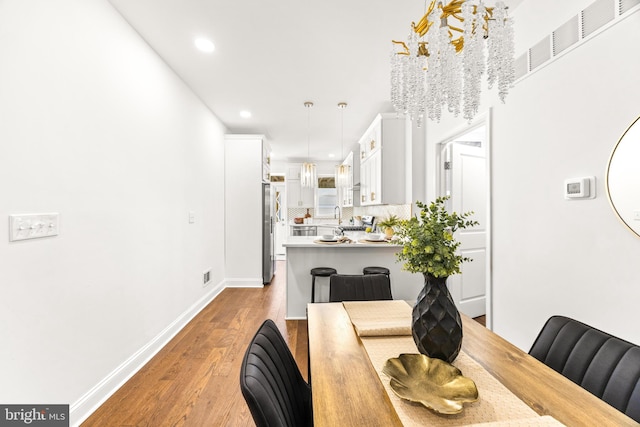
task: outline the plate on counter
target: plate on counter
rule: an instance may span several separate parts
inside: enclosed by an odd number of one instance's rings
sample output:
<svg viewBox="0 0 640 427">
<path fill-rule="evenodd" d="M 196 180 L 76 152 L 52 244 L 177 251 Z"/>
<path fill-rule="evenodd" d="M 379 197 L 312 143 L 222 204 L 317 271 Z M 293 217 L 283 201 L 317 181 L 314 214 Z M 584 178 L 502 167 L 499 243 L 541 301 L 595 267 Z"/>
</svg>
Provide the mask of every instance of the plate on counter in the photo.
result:
<svg viewBox="0 0 640 427">
<path fill-rule="evenodd" d="M 313 243 L 322 244 L 338 244 L 343 243 L 337 239 L 326 240 L 322 239 L 317 239 L 313 241 L 315 242 Z"/>
<path fill-rule="evenodd" d="M 360 240 L 360 243 L 389 243 L 387 240 L 383 239 L 378 240 L 368 239 L 365 238 Z"/>
</svg>

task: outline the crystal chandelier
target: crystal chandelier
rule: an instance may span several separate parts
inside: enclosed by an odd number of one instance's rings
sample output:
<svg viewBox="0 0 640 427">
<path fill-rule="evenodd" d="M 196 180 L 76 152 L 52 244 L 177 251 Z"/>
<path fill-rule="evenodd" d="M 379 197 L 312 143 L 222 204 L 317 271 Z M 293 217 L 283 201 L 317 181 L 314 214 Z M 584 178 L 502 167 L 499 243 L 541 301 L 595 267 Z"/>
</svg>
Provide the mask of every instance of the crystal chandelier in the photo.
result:
<svg viewBox="0 0 640 427">
<path fill-rule="evenodd" d="M 335 167 L 335 182 L 336 188 L 342 188 L 342 189 L 350 187 L 350 166 L 345 164 L 340 164 Z M 341 111 L 341 159 L 344 159 L 343 149 L 344 141 L 344 110 L 347 106 L 347 103 L 343 102 L 338 103 L 338 107 Z"/>
<path fill-rule="evenodd" d="M 307 146 L 308 150 L 307 157 L 307 161 L 302 164 L 300 178 L 302 188 L 315 188 L 317 181 L 316 165 L 310 162 L 310 110 L 314 104 L 308 101 L 303 104 L 308 110 L 307 117 Z"/>
<path fill-rule="evenodd" d="M 462 111 L 465 119 L 471 121 L 478 111 L 481 92 L 481 77 L 486 70 L 489 89 L 497 84 L 499 98 L 503 102 L 515 79 L 513 29 L 512 19 L 507 16 L 507 8 L 501 0 L 493 7 L 486 7 L 482 1 L 466 0 L 453 0 L 445 5 L 440 1 L 432 0 L 425 14 L 418 23 L 412 22 L 411 29 L 407 42 L 392 40 L 394 48 L 391 55 L 391 100 L 397 113 L 406 114 L 420 126 L 425 115 L 432 120 L 440 121 L 443 105 L 456 116 Z"/>
</svg>

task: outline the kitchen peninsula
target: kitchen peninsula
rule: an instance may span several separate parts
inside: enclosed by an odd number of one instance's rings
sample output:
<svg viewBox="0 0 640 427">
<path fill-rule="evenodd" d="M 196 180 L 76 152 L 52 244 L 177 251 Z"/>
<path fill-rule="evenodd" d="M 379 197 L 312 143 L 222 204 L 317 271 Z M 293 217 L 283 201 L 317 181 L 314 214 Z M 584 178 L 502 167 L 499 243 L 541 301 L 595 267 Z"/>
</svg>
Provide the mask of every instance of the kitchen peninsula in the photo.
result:
<svg viewBox="0 0 640 427">
<path fill-rule="evenodd" d="M 286 319 L 306 319 L 306 306 L 311 300 L 311 278 L 310 269 L 318 267 L 331 267 L 336 269 L 339 274 L 362 274 L 363 267 L 374 266 L 385 267 L 390 270 L 391 286 L 392 294 L 394 299 L 415 300 L 424 283 L 422 275 L 407 272 L 401 269 L 401 263 L 396 262 L 396 252 L 401 250 L 401 246 L 386 243 L 372 242 L 354 239 L 358 243 L 316 243 L 318 236 L 304 237 L 292 237 L 283 245 L 286 249 L 287 282 L 286 289 Z M 329 302 L 329 291 L 328 278 L 316 278 L 316 302 Z"/>
</svg>

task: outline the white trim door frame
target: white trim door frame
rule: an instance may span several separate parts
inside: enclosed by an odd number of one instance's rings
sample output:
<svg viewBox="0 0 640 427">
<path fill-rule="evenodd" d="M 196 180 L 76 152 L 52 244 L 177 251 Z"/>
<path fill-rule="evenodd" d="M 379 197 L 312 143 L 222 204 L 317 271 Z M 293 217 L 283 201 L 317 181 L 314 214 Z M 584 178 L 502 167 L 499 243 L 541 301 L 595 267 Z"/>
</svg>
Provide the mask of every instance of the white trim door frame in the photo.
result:
<svg viewBox="0 0 640 427">
<path fill-rule="evenodd" d="M 491 185 L 491 110 L 480 115 L 471 123 L 452 132 L 445 138 L 440 140 L 436 145 L 436 190 L 437 196 L 443 196 L 452 189 L 447 187 L 451 182 L 451 170 L 445 170 L 446 153 L 453 151 L 445 149 L 456 141 L 460 141 L 465 136 L 484 127 L 482 146 L 484 153 L 484 181 L 483 186 L 485 191 L 484 220 L 483 228 L 485 233 L 484 252 L 484 262 L 485 290 L 485 300 L 486 326 L 491 329 L 492 325 L 492 244 Z M 452 275 L 454 281 L 459 279 Z M 450 166 L 456 169 L 456 164 Z M 455 293 L 452 288 L 452 295 Z"/>
</svg>

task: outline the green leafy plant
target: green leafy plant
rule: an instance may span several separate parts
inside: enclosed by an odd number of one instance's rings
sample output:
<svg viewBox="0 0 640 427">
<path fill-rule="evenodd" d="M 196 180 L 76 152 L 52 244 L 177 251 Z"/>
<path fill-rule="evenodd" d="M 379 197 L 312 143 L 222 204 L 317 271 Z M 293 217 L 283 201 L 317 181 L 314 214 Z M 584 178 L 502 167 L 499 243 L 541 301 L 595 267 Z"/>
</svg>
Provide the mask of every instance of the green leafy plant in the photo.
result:
<svg viewBox="0 0 640 427">
<path fill-rule="evenodd" d="M 400 225 L 401 221 L 398 216 L 394 215 L 390 215 L 385 219 L 377 223 L 378 227 L 382 228 L 380 229 L 392 228 L 395 226 Z"/>
<path fill-rule="evenodd" d="M 472 261 L 467 257 L 463 257 L 455 252 L 461 243 L 454 239 L 453 235 L 457 230 L 478 225 L 478 222 L 468 219 L 474 212 L 468 212 L 460 214 L 447 212 L 445 202 L 449 197 L 439 197 L 428 205 L 417 201 L 416 205 L 421 209 L 420 213 L 408 220 L 402 220 L 396 230 L 395 236 L 393 240 L 403 246 L 402 250 L 397 253 L 397 260 L 404 262 L 403 269 L 416 273 L 422 273 L 436 278 L 445 277 L 459 273 L 461 262 Z"/>
</svg>

